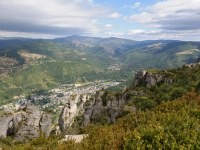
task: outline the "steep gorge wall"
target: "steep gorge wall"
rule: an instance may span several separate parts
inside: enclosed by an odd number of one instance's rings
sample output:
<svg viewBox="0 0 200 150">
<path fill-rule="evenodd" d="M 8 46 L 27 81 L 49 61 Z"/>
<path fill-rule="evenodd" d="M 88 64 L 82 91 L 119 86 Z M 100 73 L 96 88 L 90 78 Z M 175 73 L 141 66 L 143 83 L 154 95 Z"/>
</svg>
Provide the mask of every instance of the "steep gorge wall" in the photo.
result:
<svg viewBox="0 0 200 150">
<path fill-rule="evenodd" d="M 75 121 L 75 117 L 79 117 L 78 116 L 82 118 L 81 126 L 86 126 L 91 123 L 103 124 L 107 124 L 114 123 L 118 117 L 119 117 L 130 111 L 135 111 L 135 107 L 131 106 L 127 106 L 126 104 L 128 101 L 127 96 L 126 98 L 126 93 L 122 94 L 117 94 L 109 93 L 106 91 L 102 90 L 97 92 L 94 96 L 88 96 L 86 95 L 78 96 L 73 100 L 69 100 L 66 106 L 64 106 L 61 112 L 58 123 L 61 132 L 63 132 L 70 128 Z"/>
<path fill-rule="evenodd" d="M 71 127 L 74 122 L 75 118 L 83 114 L 84 112 L 84 105 L 87 100 L 88 102 L 91 96 L 90 95 L 82 94 L 80 95 L 72 95 L 67 101 L 66 105 L 63 107 L 58 119 L 58 128 L 59 128 L 57 132 L 63 132 Z"/>
</svg>

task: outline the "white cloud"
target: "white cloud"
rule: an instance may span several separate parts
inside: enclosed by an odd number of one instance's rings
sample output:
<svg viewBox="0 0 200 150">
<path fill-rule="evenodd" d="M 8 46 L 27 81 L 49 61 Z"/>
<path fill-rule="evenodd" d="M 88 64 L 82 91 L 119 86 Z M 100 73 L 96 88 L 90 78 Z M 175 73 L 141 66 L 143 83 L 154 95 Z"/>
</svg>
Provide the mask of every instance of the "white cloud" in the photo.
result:
<svg viewBox="0 0 200 150">
<path fill-rule="evenodd" d="M 93 3 L 93 0 L 86 0 L 90 3 Z"/>
<path fill-rule="evenodd" d="M 93 24 L 95 24 L 99 21 L 97 19 L 93 19 L 91 22 Z"/>
<path fill-rule="evenodd" d="M 17 32 L 3 31 L 0 30 L 0 40 L 2 36 L 3 37 L 5 38 L 14 37 L 19 37 L 30 38 L 34 38 L 32 39 L 36 38 L 37 40 L 37 38 L 46 39 L 51 39 L 61 37 L 59 36 L 48 34 L 34 33 L 21 32 Z"/>
<path fill-rule="evenodd" d="M 128 34 L 130 35 L 134 34 L 138 34 L 146 32 L 145 31 L 141 29 L 132 29 L 134 30 L 129 30 Z"/>
<path fill-rule="evenodd" d="M 189 0 L 167 0 L 165 1 L 159 2 L 154 5 L 149 7 L 143 12 L 139 14 L 135 14 L 130 17 L 129 19 L 135 22 L 143 23 L 152 26 L 150 27 L 155 27 L 163 29 L 178 30 L 193 30 L 200 29 L 200 0 L 190 0 L 190 2 L 187 1 Z"/>
<path fill-rule="evenodd" d="M 193 41 L 199 41 L 200 37 L 198 33 L 197 35 L 196 32 L 192 31 L 186 31 L 184 32 L 180 31 L 176 31 L 174 32 L 162 30 L 158 31 L 157 30 L 153 30 L 153 31 L 146 32 L 138 34 L 126 35 L 128 38 L 132 38 L 138 40 L 149 40 L 166 39 L 180 40 Z M 200 30 L 196 31 L 199 32 L 200 32 Z"/>
<path fill-rule="evenodd" d="M 92 0 L 77 0 L 73 1 L 59 0 L 0 0 L 0 26 L 1 32 L 0 36 L 3 36 L 2 32 L 25 33 L 39 34 L 56 35 L 61 35 L 59 36 L 74 34 L 95 34 L 101 32 L 101 28 L 95 24 L 95 20 L 97 16 L 99 17 L 106 16 L 110 12 L 106 8 L 99 5 L 94 5 Z"/>
<path fill-rule="evenodd" d="M 110 30 L 114 27 L 113 26 L 112 24 L 106 24 L 105 27 L 105 29 Z"/>
<path fill-rule="evenodd" d="M 200 0 L 164 0 L 166 1 L 161 1 L 155 4 L 144 9 L 144 11 L 138 14 L 133 14 L 133 15 L 129 17 L 125 17 L 125 20 L 126 19 L 133 22 L 134 23 L 139 23 L 143 25 L 146 29 L 154 31 L 159 31 L 157 32 L 147 32 L 136 35 L 141 38 L 148 39 L 150 38 L 155 39 L 172 39 L 191 40 L 195 40 L 200 39 Z"/>
<path fill-rule="evenodd" d="M 126 32 L 106 32 L 103 34 L 107 37 L 109 37 L 111 36 L 125 38 L 132 39 L 140 41 L 141 40 L 150 40 L 167 39 L 179 40 L 194 41 L 199 41 L 200 37 L 198 33 L 200 33 L 200 30 L 194 31 L 184 31 L 186 32 L 178 31 L 168 31 L 160 29 L 152 30 L 134 29 L 133 29 Z"/>
<path fill-rule="evenodd" d="M 105 34 L 104 32 L 105 36 L 112 37 L 124 37 L 125 33 L 123 32 L 105 32 Z"/>
<path fill-rule="evenodd" d="M 132 7 L 135 8 L 139 8 L 141 6 L 141 2 L 135 2 Z"/>
<path fill-rule="evenodd" d="M 136 14 L 137 11 L 133 10 L 134 14 L 130 16 L 124 16 L 125 12 L 114 12 L 105 6 L 96 4 L 94 0 L 72 0 L 74 1 L 66 0 L 0 0 L 0 37 L 16 36 L 19 37 L 40 37 L 48 38 L 62 36 L 66 36 L 74 34 L 94 36 L 102 36 L 102 33 L 109 35 L 139 39 L 159 39 L 164 38 L 186 39 L 190 38 L 195 40 L 200 38 L 200 0 L 163 0 L 145 8 L 140 9 L 143 6 L 139 0 L 133 4 L 125 7 L 139 9 L 141 13 Z M 126 24 L 123 30 L 120 26 L 123 23 L 115 21 L 115 27 L 119 28 L 121 32 L 107 32 L 113 29 L 113 25 L 106 22 L 109 19 L 124 19 L 120 21 L 128 21 L 132 22 L 134 27 L 136 23 L 140 25 L 141 29 L 134 29 L 127 32 L 126 27 L 131 28 Z"/>
<path fill-rule="evenodd" d="M 110 13 L 109 18 L 116 19 L 121 17 L 122 15 L 117 12 L 111 14 Z"/>
<path fill-rule="evenodd" d="M 140 2 L 135 2 L 134 4 L 128 5 L 123 6 L 123 8 L 129 8 L 133 9 L 140 8 L 140 6 L 143 4 Z"/>
</svg>

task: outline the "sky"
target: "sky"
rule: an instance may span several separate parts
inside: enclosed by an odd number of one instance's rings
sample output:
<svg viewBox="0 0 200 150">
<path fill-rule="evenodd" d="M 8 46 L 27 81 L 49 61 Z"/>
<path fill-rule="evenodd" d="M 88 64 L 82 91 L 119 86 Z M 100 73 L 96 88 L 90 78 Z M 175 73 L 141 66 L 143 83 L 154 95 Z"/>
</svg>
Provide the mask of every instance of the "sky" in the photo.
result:
<svg viewBox="0 0 200 150">
<path fill-rule="evenodd" d="M 147 40 L 168 39 L 177 40 L 200 41 L 200 0 L 125 0 L 0 0 L 0 38 L 9 37 L 40 38 L 51 38 L 64 37 L 74 35 L 106 37 L 115 37 L 126 38 L 136 40 Z"/>
</svg>

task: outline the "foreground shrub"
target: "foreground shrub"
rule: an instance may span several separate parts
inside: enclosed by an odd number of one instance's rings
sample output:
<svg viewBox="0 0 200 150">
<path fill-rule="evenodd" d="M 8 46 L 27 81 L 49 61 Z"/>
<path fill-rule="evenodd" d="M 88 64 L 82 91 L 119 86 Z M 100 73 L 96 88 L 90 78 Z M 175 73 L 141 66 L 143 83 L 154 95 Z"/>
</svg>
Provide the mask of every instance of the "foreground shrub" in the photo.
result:
<svg viewBox="0 0 200 150">
<path fill-rule="evenodd" d="M 62 143 L 58 142 L 59 138 L 53 137 L 46 139 L 42 137 L 25 144 L 14 144 L 9 140 L 0 143 L 3 145 L 3 149 L 16 150 L 63 150 L 67 149 L 72 150 L 112 150 L 123 149 L 128 150 L 133 149 L 153 149 L 157 150 L 162 149 L 200 149 L 200 97 L 194 92 L 190 92 L 184 96 L 174 101 L 171 101 L 160 104 L 159 106 L 151 110 L 142 111 L 138 111 L 120 119 L 113 125 L 102 125 L 96 126 L 92 125 L 87 128 L 85 132 L 88 134 L 88 137 L 84 139 L 81 143 L 75 143 L 74 141 L 70 141 Z"/>
</svg>

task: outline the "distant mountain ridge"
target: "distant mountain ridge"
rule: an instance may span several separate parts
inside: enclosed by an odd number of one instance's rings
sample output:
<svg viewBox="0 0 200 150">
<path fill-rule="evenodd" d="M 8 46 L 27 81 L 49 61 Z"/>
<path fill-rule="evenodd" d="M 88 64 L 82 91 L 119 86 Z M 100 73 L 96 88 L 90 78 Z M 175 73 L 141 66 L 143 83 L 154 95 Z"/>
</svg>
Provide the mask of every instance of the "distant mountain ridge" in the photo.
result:
<svg viewBox="0 0 200 150">
<path fill-rule="evenodd" d="M 175 68 L 190 63 L 198 62 L 200 57 L 200 42 L 193 42 L 170 40 L 157 40 L 137 41 L 126 39 L 112 37 L 108 38 L 77 36 L 66 37 L 53 39 L 30 39 L 22 38 L 0 39 L 0 95 L 1 93 L 0 99 L 11 99 L 15 96 L 25 95 L 42 90 L 46 90 L 64 83 L 69 83 L 91 81 L 102 79 L 107 79 L 111 80 L 116 79 L 126 79 L 132 77 L 132 73 L 140 70 L 153 68 L 162 69 Z"/>
<path fill-rule="evenodd" d="M 25 58 L 19 55 L 19 51 L 21 50 L 36 54 L 44 55 L 46 59 L 42 61 L 75 61 L 82 62 L 82 60 L 90 64 L 100 66 L 104 68 L 117 64 L 121 67 L 122 70 L 129 70 L 134 71 L 143 69 L 156 68 L 160 68 L 164 69 L 182 66 L 184 64 L 196 62 L 199 60 L 200 54 L 200 42 L 192 42 L 172 40 L 158 40 L 136 41 L 132 40 L 113 37 L 107 38 L 94 37 L 80 36 L 75 35 L 67 37 L 51 39 L 30 39 L 22 38 L 10 39 L 6 39 L 0 40 L 0 56 L 5 56 L 10 57 L 16 59 L 19 63 L 19 65 L 25 63 Z"/>
</svg>

